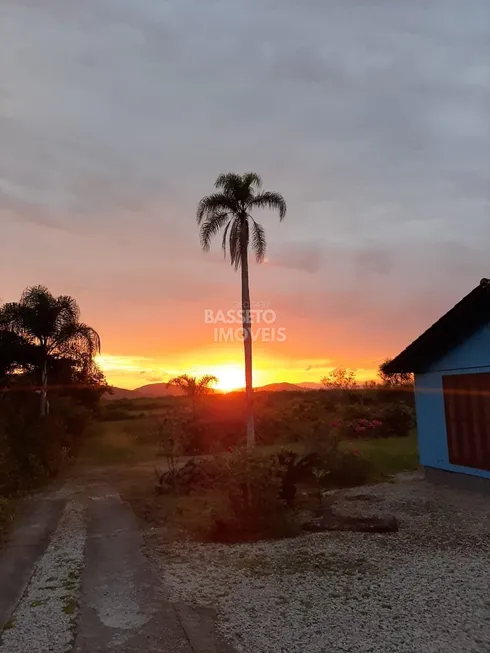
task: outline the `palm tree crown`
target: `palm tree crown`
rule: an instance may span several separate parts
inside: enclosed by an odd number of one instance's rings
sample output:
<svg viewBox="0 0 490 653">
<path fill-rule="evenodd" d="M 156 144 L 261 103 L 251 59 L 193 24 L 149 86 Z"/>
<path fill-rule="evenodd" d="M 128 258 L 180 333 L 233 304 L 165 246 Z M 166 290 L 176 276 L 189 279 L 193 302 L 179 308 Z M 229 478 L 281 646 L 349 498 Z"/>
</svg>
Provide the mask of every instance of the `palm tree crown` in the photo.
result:
<svg viewBox="0 0 490 653">
<path fill-rule="evenodd" d="M 250 241 L 258 262 L 264 259 L 266 248 L 265 232 L 262 226 L 252 217 L 251 212 L 255 209 L 261 209 L 265 208 L 278 210 L 280 221 L 284 219 L 287 208 L 285 200 L 279 193 L 268 191 L 262 191 L 262 179 L 257 173 L 249 172 L 242 175 L 234 173 L 220 174 L 215 183 L 215 188 L 219 191 L 203 198 L 199 203 L 197 210 L 197 221 L 201 228 L 200 233 L 202 247 L 207 252 L 210 248 L 212 238 L 224 227 L 222 247 L 226 257 L 228 249 L 231 263 L 237 270 L 240 265 L 243 253 L 247 251 Z"/>
<path fill-rule="evenodd" d="M 48 380 L 48 359 L 62 357 L 83 361 L 87 368 L 92 364 L 94 355 L 100 351 L 100 338 L 96 331 L 86 324 L 79 322 L 80 310 L 75 299 L 69 296 L 54 297 L 45 286 L 32 286 L 23 292 L 19 302 L 8 303 L 0 308 L 0 331 L 11 333 L 23 347 L 34 348 L 39 355 L 39 370 L 41 378 L 41 393 L 40 414 L 44 417 L 49 411 L 49 403 L 47 398 Z"/>
<path fill-rule="evenodd" d="M 100 351 L 100 338 L 95 330 L 89 326 L 79 321 L 80 309 L 75 299 L 69 296 L 54 297 L 45 286 L 35 286 L 26 289 L 23 293 L 19 302 L 6 303 L 0 310 L 0 328 L 8 330 L 20 337 L 27 343 L 41 347 L 46 355 L 77 356 L 87 356 L 91 358 Z"/>
<path fill-rule="evenodd" d="M 184 374 L 169 380 L 166 386 L 174 385 L 180 388 L 188 396 L 194 398 L 209 393 L 210 390 L 209 386 L 218 382 L 217 376 L 211 375 L 204 375 L 200 378 L 195 377 Z"/>
</svg>

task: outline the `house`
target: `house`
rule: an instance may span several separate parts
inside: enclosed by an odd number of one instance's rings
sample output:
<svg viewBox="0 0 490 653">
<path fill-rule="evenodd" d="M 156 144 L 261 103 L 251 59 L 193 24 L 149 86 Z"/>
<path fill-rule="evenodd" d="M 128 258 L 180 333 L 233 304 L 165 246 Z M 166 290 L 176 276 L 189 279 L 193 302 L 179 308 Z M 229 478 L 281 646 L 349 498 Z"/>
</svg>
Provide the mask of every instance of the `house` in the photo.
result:
<svg viewBox="0 0 490 653">
<path fill-rule="evenodd" d="M 413 372 L 415 379 L 415 396 L 418 430 L 419 457 L 428 478 L 437 481 L 454 481 L 466 484 L 490 485 L 476 478 L 490 479 L 490 280 L 482 279 L 479 285 L 421 335 L 386 366 L 386 373 Z"/>
</svg>

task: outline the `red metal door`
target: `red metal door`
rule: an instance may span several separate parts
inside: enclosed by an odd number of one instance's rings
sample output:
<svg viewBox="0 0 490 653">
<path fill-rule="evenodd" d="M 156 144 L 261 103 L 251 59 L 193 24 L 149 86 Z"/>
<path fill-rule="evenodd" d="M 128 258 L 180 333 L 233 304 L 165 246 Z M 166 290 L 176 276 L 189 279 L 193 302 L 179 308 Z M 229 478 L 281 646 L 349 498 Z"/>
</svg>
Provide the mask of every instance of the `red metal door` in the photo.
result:
<svg viewBox="0 0 490 653">
<path fill-rule="evenodd" d="M 490 373 L 464 374 L 443 376 L 443 387 L 449 457 L 449 461 L 454 464 L 490 471 Z"/>
</svg>

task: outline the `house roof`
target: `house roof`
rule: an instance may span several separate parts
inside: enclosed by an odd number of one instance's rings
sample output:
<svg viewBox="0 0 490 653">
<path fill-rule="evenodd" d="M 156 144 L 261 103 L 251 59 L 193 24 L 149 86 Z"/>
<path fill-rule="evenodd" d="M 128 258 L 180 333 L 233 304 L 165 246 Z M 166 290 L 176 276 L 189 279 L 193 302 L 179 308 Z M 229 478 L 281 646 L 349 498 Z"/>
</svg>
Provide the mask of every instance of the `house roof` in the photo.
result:
<svg viewBox="0 0 490 653">
<path fill-rule="evenodd" d="M 386 373 L 422 372 L 432 363 L 438 360 L 456 346 L 460 344 L 484 325 L 490 321 L 490 279 L 482 279 L 478 286 L 474 289 L 392 360 L 385 367 Z"/>
</svg>

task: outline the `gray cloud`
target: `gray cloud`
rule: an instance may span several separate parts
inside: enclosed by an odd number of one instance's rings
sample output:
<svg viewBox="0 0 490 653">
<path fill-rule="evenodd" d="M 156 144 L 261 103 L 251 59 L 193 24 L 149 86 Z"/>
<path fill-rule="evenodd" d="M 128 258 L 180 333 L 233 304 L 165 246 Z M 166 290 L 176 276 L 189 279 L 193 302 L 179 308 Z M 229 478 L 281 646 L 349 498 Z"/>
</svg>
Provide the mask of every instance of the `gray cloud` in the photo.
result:
<svg viewBox="0 0 490 653">
<path fill-rule="evenodd" d="M 270 259 L 268 264 L 272 266 L 293 270 L 303 271 L 311 274 L 318 272 L 321 266 L 324 253 L 323 254 L 322 248 L 317 245 L 308 243 L 285 244 L 279 251 L 277 255 Z"/>
<path fill-rule="evenodd" d="M 218 294 L 223 274 L 233 284 L 231 272 L 200 259 L 193 213 L 198 198 L 209 190 L 217 173 L 231 169 L 258 169 L 268 186 L 284 193 L 290 207 L 285 224 L 279 225 L 275 216 L 260 218 L 268 232 L 271 267 L 261 271 L 265 291 L 296 293 L 293 279 L 298 270 L 308 272 L 312 294 L 333 286 L 339 298 L 328 306 L 346 316 L 363 293 L 382 311 L 384 303 L 397 310 L 399 288 L 414 301 L 427 292 L 441 293 L 449 284 L 465 290 L 489 273 L 485 256 L 490 239 L 488 171 L 490 167 L 490 14 L 486 0 L 379 1 L 341 0 L 229 0 L 174 0 L 164 3 L 151 0 L 48 0 L 3 0 L 0 9 L 0 79 L 0 207 L 3 219 L 10 221 L 9 242 L 24 238 L 26 223 L 62 232 L 109 240 L 131 247 L 132 264 L 124 279 L 131 297 L 149 269 L 162 276 L 162 296 L 178 299 L 179 293 L 170 270 L 178 274 L 181 296 L 196 300 L 210 288 Z M 123 266 L 122 254 L 84 240 L 79 254 L 107 275 Z M 33 250 L 31 265 L 43 270 L 42 252 Z M 129 290 L 132 268 L 139 268 L 133 290 Z M 205 271 L 208 278 L 192 288 Z M 311 316 L 318 311 L 312 298 Z"/>
</svg>

